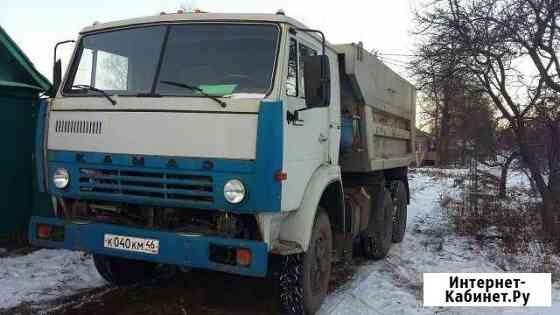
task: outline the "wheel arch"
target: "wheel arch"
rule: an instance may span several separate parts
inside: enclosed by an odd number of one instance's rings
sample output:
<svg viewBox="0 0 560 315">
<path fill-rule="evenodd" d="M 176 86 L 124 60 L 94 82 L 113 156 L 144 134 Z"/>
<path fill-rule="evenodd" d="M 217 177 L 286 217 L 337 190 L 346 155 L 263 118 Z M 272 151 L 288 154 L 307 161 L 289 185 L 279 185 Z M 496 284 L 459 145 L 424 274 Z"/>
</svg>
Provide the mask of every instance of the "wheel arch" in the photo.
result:
<svg viewBox="0 0 560 315">
<path fill-rule="evenodd" d="M 319 205 L 327 214 L 329 218 L 333 231 L 338 232 L 342 232 L 347 231 L 347 217 L 345 211 L 345 205 L 343 187 L 341 180 L 336 180 L 329 183 L 328 185 L 323 191 L 320 198 Z"/>
<path fill-rule="evenodd" d="M 338 166 L 328 165 L 321 165 L 313 174 L 309 181 L 305 191 L 301 205 L 298 209 L 288 214 L 281 224 L 279 236 L 280 241 L 295 243 L 299 246 L 300 251 L 304 252 L 308 249 L 313 225 L 318 206 L 335 204 L 344 207 L 344 202 L 340 169 Z M 337 216 L 331 217 L 336 211 L 332 206 L 325 209 L 331 221 L 331 226 L 335 229 L 332 220 L 336 220 Z M 344 220 L 343 207 L 339 211 L 343 225 Z M 324 195 L 331 192 L 337 193 L 336 197 L 331 196 L 327 197 Z"/>
</svg>

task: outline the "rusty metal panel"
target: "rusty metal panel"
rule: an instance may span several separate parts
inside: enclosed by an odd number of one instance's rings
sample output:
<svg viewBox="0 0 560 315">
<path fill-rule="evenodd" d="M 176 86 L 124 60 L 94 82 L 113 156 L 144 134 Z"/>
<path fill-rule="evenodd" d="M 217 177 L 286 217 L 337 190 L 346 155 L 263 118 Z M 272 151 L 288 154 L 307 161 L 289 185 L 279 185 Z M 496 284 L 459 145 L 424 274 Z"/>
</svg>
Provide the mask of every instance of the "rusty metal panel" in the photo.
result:
<svg viewBox="0 0 560 315">
<path fill-rule="evenodd" d="M 348 172 L 356 172 L 371 171 L 408 166 L 414 159 L 415 118 L 416 112 L 416 92 L 415 87 L 384 64 L 375 56 L 356 44 L 334 45 L 341 56 L 341 85 L 343 89 L 341 105 L 343 117 L 352 117 L 356 129 L 353 150 L 342 152 L 341 163 L 342 170 Z"/>
</svg>

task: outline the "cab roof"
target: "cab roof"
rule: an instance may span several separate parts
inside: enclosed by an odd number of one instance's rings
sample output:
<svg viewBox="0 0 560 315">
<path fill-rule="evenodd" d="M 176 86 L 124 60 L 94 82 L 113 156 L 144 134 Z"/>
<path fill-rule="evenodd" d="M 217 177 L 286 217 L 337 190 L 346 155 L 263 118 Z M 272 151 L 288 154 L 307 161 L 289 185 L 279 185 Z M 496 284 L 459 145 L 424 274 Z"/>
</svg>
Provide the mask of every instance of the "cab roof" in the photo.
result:
<svg viewBox="0 0 560 315">
<path fill-rule="evenodd" d="M 150 16 L 130 19 L 120 20 L 104 23 L 96 23 L 81 30 L 81 34 L 116 28 L 141 25 L 175 23 L 194 21 L 211 21 L 256 22 L 263 22 L 286 23 L 301 28 L 306 28 L 306 26 L 294 19 L 282 14 L 269 14 L 217 13 L 168 13 L 164 14 Z"/>
</svg>

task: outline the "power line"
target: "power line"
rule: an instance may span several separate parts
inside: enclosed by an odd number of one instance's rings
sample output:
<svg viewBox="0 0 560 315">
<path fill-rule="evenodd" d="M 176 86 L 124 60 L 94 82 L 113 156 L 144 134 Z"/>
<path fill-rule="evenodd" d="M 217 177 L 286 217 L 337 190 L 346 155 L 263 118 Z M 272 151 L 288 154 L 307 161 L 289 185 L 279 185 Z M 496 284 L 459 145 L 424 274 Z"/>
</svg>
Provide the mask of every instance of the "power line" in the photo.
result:
<svg viewBox="0 0 560 315">
<path fill-rule="evenodd" d="M 385 64 L 396 66 L 403 69 L 406 69 L 406 66 L 401 64 L 399 64 L 392 62 L 388 61 L 384 61 L 384 63 L 387 63 Z"/>
<path fill-rule="evenodd" d="M 398 64 L 404 67 L 406 67 L 410 64 L 406 61 L 404 61 L 390 58 L 379 56 L 378 57 L 381 61 L 393 63 Z"/>
<path fill-rule="evenodd" d="M 378 59 L 382 61 L 386 61 L 390 62 L 397 63 L 405 65 L 409 63 L 408 62 L 401 60 L 385 57 L 381 56 L 377 56 Z"/>
<path fill-rule="evenodd" d="M 396 67 L 402 71 L 408 72 L 408 70 L 406 66 L 401 64 L 398 64 L 393 62 L 387 61 L 383 61 L 383 63 L 389 66 L 393 66 Z"/>
<path fill-rule="evenodd" d="M 392 58 L 380 56 L 377 57 L 383 60 L 387 60 L 400 63 L 407 64 L 408 64 L 408 61 Z"/>
<path fill-rule="evenodd" d="M 388 53 L 376 52 L 381 55 L 392 56 L 410 57 L 418 57 L 421 55 L 413 54 L 406 54 L 392 53 Z"/>
</svg>

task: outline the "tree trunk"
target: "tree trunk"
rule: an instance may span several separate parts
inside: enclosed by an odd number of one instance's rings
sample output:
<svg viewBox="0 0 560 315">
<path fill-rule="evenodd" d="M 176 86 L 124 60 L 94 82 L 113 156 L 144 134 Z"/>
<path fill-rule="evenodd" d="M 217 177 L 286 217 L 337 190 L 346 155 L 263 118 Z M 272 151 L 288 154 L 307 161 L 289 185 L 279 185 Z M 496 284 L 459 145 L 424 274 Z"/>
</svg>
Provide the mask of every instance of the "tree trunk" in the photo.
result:
<svg viewBox="0 0 560 315">
<path fill-rule="evenodd" d="M 551 140 L 550 144 L 549 153 L 549 180 L 548 184 L 551 192 L 555 197 L 560 197 L 560 122 L 551 122 L 549 127 Z"/>
<path fill-rule="evenodd" d="M 438 152 L 439 160 L 441 165 L 449 165 L 449 147 L 450 125 L 450 114 L 451 98 L 452 100 L 449 84 L 447 83 L 444 87 L 443 94 L 444 92 L 443 102 L 441 110 L 441 117 L 439 135 L 438 148 Z"/>
<path fill-rule="evenodd" d="M 527 131 L 526 126 L 520 123 L 514 128 L 518 142 L 520 151 L 519 152 L 524 161 L 527 165 L 531 176 L 534 181 L 540 195 L 543 201 L 543 205 L 541 211 L 541 216 L 544 232 L 551 237 L 555 237 L 557 227 L 556 229 L 555 204 L 555 197 L 551 193 L 547 185 L 543 176 L 537 160 L 528 144 L 527 137 Z"/>
<path fill-rule="evenodd" d="M 551 138 L 549 158 L 549 176 L 548 185 L 550 193 L 549 210 L 555 219 L 554 236 L 557 241 L 560 241 L 560 230 L 558 222 L 557 223 L 560 212 L 560 123 L 556 121 L 551 123 L 550 129 L 551 133 Z"/>
<path fill-rule="evenodd" d="M 501 175 L 499 187 L 499 191 L 498 198 L 503 200 L 506 196 L 507 188 L 507 178 L 509 169 L 513 161 L 517 158 L 518 154 L 517 152 L 514 152 L 510 154 L 505 163 L 501 168 Z"/>
<path fill-rule="evenodd" d="M 541 212 L 543 223 L 544 232 L 545 232 L 547 236 L 557 241 L 560 241 L 560 231 L 558 227 L 558 218 L 557 213 L 560 206 L 560 198 L 556 196 L 548 191 L 543 196 L 543 204 Z"/>
</svg>

